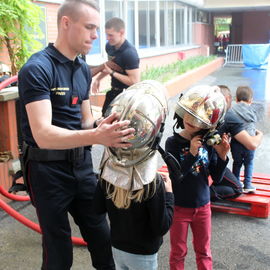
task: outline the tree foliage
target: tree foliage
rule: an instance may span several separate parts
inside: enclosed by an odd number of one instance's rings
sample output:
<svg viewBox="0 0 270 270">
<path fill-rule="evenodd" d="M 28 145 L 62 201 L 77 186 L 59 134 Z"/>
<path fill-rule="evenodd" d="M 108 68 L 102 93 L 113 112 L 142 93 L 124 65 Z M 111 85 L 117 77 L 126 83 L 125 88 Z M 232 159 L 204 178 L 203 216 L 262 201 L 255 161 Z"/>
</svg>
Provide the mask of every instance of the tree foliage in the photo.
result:
<svg viewBox="0 0 270 270">
<path fill-rule="evenodd" d="M 40 49 L 42 45 L 38 40 L 42 38 L 42 33 L 39 25 L 43 17 L 44 17 L 40 7 L 33 3 L 29 0 L 0 0 L 0 51 L 4 46 L 7 48 L 11 64 L 11 71 L 13 75 L 17 74 L 17 73 L 21 67 L 26 61 L 32 53 Z"/>
</svg>

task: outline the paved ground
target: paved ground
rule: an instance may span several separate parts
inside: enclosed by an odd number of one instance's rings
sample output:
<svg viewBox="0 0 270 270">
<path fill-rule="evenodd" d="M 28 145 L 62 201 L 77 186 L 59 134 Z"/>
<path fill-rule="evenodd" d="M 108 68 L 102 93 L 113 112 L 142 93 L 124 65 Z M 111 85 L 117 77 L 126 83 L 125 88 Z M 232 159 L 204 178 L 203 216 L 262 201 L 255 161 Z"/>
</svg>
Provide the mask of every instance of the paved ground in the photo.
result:
<svg viewBox="0 0 270 270">
<path fill-rule="evenodd" d="M 212 222 L 212 250 L 215 270 L 270 270 L 270 218 L 266 219 L 261 219 L 227 214 L 225 213 L 213 213 Z M 24 226 L 0 210 L 0 270 L 36 270 L 40 269 L 41 258 L 40 235 Z M 205 78 L 196 84 L 227 84 L 234 92 L 238 85 L 248 84 L 255 88 L 260 85 L 255 94 L 255 101 L 257 101 L 258 109 L 266 112 L 261 114 L 265 118 L 260 122 L 258 127 L 265 133 L 262 144 L 256 153 L 254 171 L 264 173 L 270 174 L 270 143 L 268 105 L 266 95 L 260 81 L 255 81 L 265 76 L 264 72 L 260 72 L 254 71 L 255 75 L 248 77 L 243 69 L 225 67 Z M 90 266 L 88 253 L 85 247 L 79 246 L 74 246 L 74 263 L 73 270 L 79 270 L 94 269 Z M 169 269 L 168 264 L 169 242 L 168 234 L 164 239 L 164 243 L 159 253 L 159 270 L 164 270 Z M 15 202 L 10 204 L 22 214 L 34 221 L 36 221 L 34 210 L 32 206 L 28 203 Z M 186 264 L 186 270 L 196 270 L 195 258 L 190 239 L 189 244 L 189 249 Z M 102 146 L 95 146 L 93 152 L 94 164 L 97 169 L 102 150 Z M 172 128 L 172 114 L 171 112 L 166 122 L 166 127 L 162 144 L 167 136 L 171 134 Z M 170 108 L 172 108 L 178 97 L 174 97 L 169 100 Z M 72 223 L 73 233 L 74 236 L 79 236 L 78 230 Z M 161 159 L 159 164 L 162 165 Z M 249 75 L 253 72 L 249 71 Z"/>
</svg>

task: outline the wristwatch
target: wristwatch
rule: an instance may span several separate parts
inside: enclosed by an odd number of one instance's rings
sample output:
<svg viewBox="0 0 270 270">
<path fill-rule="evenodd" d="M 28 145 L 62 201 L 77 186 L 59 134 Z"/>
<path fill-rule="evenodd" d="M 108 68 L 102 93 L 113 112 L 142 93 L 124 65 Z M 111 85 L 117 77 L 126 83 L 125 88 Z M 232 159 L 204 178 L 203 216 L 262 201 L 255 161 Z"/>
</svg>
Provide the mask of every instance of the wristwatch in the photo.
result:
<svg viewBox="0 0 270 270">
<path fill-rule="evenodd" d="M 115 71 L 113 71 L 110 73 L 111 77 L 115 76 L 114 75 Z"/>
</svg>

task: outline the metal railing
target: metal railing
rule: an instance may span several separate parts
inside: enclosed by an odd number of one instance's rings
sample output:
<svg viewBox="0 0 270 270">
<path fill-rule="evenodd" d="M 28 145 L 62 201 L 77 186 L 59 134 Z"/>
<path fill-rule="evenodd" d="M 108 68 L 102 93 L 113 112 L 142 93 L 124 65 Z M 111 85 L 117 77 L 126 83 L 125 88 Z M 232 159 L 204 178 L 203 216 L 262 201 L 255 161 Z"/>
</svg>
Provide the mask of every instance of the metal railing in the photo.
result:
<svg viewBox="0 0 270 270">
<path fill-rule="evenodd" d="M 242 44 L 231 44 L 227 46 L 226 50 L 226 54 L 224 66 L 227 64 L 243 64 L 243 57 L 242 48 Z"/>
</svg>

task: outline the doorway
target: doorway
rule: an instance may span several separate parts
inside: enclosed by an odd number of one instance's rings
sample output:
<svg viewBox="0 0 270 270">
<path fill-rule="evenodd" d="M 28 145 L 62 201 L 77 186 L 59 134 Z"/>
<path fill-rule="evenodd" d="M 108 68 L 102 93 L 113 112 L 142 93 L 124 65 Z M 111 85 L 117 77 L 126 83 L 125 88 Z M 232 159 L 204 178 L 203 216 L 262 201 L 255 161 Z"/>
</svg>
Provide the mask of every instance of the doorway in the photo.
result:
<svg viewBox="0 0 270 270">
<path fill-rule="evenodd" d="M 231 43 L 231 27 L 232 19 L 231 15 L 219 15 L 221 16 L 216 15 L 213 20 L 214 24 L 214 40 L 215 54 L 220 55 L 225 55 L 226 53 L 227 46 Z"/>
</svg>

